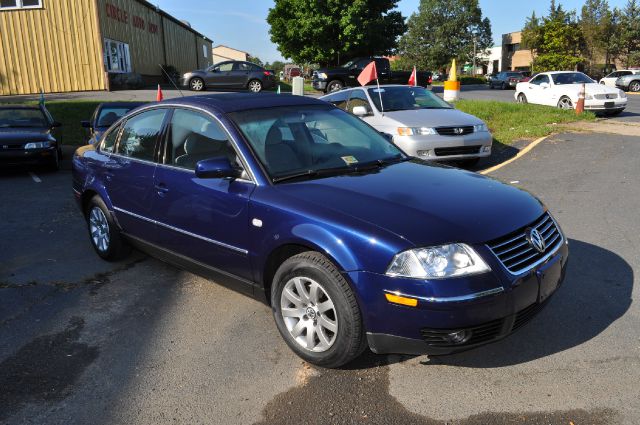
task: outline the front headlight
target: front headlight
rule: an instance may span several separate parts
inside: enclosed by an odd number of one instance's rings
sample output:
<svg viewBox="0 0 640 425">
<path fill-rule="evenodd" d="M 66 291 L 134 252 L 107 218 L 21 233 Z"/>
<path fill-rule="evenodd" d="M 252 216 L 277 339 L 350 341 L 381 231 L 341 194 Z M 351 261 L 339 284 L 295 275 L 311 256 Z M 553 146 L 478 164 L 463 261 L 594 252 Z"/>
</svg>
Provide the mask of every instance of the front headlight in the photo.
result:
<svg viewBox="0 0 640 425">
<path fill-rule="evenodd" d="M 474 125 L 474 132 L 487 132 L 489 131 L 487 125 L 484 123 L 480 124 Z"/>
<path fill-rule="evenodd" d="M 585 100 L 593 100 L 593 96 L 589 94 L 585 95 Z"/>
<path fill-rule="evenodd" d="M 626 99 L 627 98 L 627 94 L 622 90 L 619 90 L 619 97 L 623 99 Z"/>
<path fill-rule="evenodd" d="M 51 146 L 51 142 L 47 141 L 43 141 L 45 142 L 32 142 L 25 144 L 24 148 L 27 149 L 38 149 L 47 148 Z"/>
<path fill-rule="evenodd" d="M 326 73 L 322 72 L 321 72 L 317 74 L 318 78 L 324 80 L 326 80 L 328 78 Z"/>
<path fill-rule="evenodd" d="M 462 243 L 455 243 L 446 245 L 414 249 L 402 252 L 396 255 L 387 270 L 386 275 L 394 277 L 403 277 L 421 279 L 439 279 L 471 275 L 488 272 L 490 268 L 470 246 Z"/>
<path fill-rule="evenodd" d="M 434 128 L 420 127 L 421 128 L 413 127 L 415 128 L 409 127 L 398 127 L 397 130 L 398 135 L 402 136 L 423 135 L 433 135 L 438 134 Z"/>
</svg>

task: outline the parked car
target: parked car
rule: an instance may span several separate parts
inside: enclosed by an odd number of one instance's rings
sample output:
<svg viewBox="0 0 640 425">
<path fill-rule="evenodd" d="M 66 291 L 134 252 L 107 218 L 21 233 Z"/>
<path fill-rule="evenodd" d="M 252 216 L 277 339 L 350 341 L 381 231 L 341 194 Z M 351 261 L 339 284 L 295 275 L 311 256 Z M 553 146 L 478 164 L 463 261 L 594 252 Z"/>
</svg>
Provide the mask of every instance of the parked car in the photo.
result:
<svg viewBox="0 0 640 425">
<path fill-rule="evenodd" d="M 98 145 L 81 146 L 73 157 L 73 190 L 86 219 L 91 243 L 99 256 L 110 261 L 125 256 L 130 243 L 167 261 L 259 298 L 271 305 L 277 328 L 289 347 L 307 362 L 326 367 L 338 367 L 357 357 L 367 346 L 377 353 L 443 354 L 464 350 L 504 338 L 534 316 L 562 282 L 568 258 L 567 240 L 547 208 L 530 193 L 485 176 L 409 157 L 364 121 L 320 100 L 299 96 L 220 94 L 162 101 L 131 112 L 105 134 Z"/>
<path fill-rule="evenodd" d="M 619 77 L 630 75 L 640 75 L 640 69 L 629 69 L 627 70 L 620 70 L 612 72 L 604 77 L 605 78 L 600 79 L 599 83 L 616 89 L 616 82 Z"/>
<path fill-rule="evenodd" d="M 276 79 L 273 72 L 253 63 L 241 61 L 225 61 L 214 65 L 204 70 L 197 70 L 184 74 L 181 80 L 181 85 L 187 87 L 193 91 L 201 91 L 209 88 L 216 89 L 247 89 L 253 92 L 259 92 L 264 89 L 268 89 L 274 86 Z"/>
<path fill-rule="evenodd" d="M 533 73 L 533 74 L 526 76 L 519 81 L 522 82 L 527 82 L 534 78 L 534 77 L 538 75 L 538 73 Z"/>
<path fill-rule="evenodd" d="M 615 84 L 617 88 L 626 91 L 636 92 L 640 92 L 640 73 L 633 74 L 622 76 L 617 79 Z"/>
<path fill-rule="evenodd" d="M 315 90 L 322 91 L 326 93 L 340 90 L 345 87 L 351 87 L 360 86 L 357 80 L 357 78 L 365 67 L 373 61 L 375 61 L 378 78 L 380 84 L 407 84 L 412 72 L 413 71 L 391 71 L 390 64 L 388 58 L 382 57 L 367 57 L 354 59 L 337 68 L 321 68 L 314 72 L 312 83 Z M 419 86 L 428 87 L 432 82 L 432 74 L 428 71 L 419 71 L 417 74 L 417 82 Z M 373 80 L 370 84 L 377 84 Z"/>
<path fill-rule="evenodd" d="M 33 106 L 13 105 L 0 105 L 0 165 L 4 166 L 23 165 L 43 165 L 54 171 L 59 170 L 59 162 L 62 157 L 62 152 L 60 142 L 60 136 L 57 131 L 61 124 L 53 119 L 46 106 L 41 104 Z"/>
<path fill-rule="evenodd" d="M 498 73 L 496 72 L 492 72 L 494 73 L 488 74 L 486 75 L 486 79 L 487 83 L 489 83 L 496 77 Z"/>
<path fill-rule="evenodd" d="M 529 82 L 519 83 L 516 88 L 515 98 L 518 103 L 530 103 L 553 106 L 563 109 L 575 109 L 578 99 L 583 83 L 585 87 L 585 110 L 612 115 L 620 114 L 627 106 L 627 96 L 622 90 L 614 89 L 597 83 L 586 75 L 580 72 L 566 71 L 540 73 Z"/>
<path fill-rule="evenodd" d="M 520 72 L 510 71 L 502 72 L 499 73 L 489 81 L 489 89 L 499 88 L 505 90 L 509 88 L 515 88 L 518 82 L 519 82 L 526 77 Z"/>
<path fill-rule="evenodd" d="M 484 122 L 473 116 L 457 110 L 430 91 L 420 87 L 396 85 L 384 85 L 379 88 L 373 87 L 348 89 L 326 95 L 319 98 L 359 117 L 379 131 L 390 135 L 394 143 L 407 154 L 427 160 L 462 160 L 465 166 L 474 165 L 481 158 L 491 155 L 492 136 Z"/>
<path fill-rule="evenodd" d="M 89 138 L 87 143 L 92 144 L 99 140 L 102 134 L 114 123 L 128 112 L 133 109 L 145 104 L 147 102 L 105 102 L 98 105 L 94 111 L 90 120 L 81 121 L 81 126 L 88 129 L 89 134 Z"/>
</svg>

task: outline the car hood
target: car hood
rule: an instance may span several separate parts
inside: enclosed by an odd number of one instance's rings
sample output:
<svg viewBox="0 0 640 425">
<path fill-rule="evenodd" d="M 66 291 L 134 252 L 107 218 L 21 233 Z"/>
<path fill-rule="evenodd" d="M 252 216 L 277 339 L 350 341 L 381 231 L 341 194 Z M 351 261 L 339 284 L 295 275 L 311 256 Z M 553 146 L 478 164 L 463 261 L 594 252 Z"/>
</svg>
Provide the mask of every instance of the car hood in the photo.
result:
<svg viewBox="0 0 640 425">
<path fill-rule="evenodd" d="M 41 128 L 0 128 L 0 144 L 4 144 L 8 145 L 15 144 L 25 144 L 23 143 L 53 140 L 53 138 L 50 134 L 50 130 Z"/>
<path fill-rule="evenodd" d="M 483 243 L 505 235 L 534 221 L 544 212 L 544 206 L 534 197 L 525 191 L 478 174 L 449 167 L 414 160 L 397 164 L 363 175 L 346 175 L 302 182 L 278 184 L 276 189 L 296 198 L 298 202 L 313 203 L 316 210 L 329 209 L 346 216 L 348 226 L 352 226 L 354 230 L 378 232 L 382 229 L 418 246 L 436 245 L 452 242 Z M 363 221 L 378 228 L 361 228 Z"/>
<path fill-rule="evenodd" d="M 484 123 L 478 118 L 455 109 L 422 109 L 420 110 L 410 110 L 385 112 L 384 116 L 386 120 L 392 120 L 396 123 L 389 122 L 389 125 L 411 127 L 431 127 L 454 126 L 466 126 Z"/>
</svg>

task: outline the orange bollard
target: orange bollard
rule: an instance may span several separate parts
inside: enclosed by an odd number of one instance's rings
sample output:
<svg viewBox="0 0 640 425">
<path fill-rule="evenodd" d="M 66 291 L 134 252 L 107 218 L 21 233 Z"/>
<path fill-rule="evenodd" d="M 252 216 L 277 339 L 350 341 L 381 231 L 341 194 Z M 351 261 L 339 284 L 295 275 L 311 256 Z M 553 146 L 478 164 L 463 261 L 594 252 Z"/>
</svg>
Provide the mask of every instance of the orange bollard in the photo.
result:
<svg viewBox="0 0 640 425">
<path fill-rule="evenodd" d="M 576 114 L 581 114 L 584 112 L 585 100 L 585 84 L 583 83 L 581 87 L 580 91 L 578 95 L 578 101 L 576 107 Z"/>
</svg>

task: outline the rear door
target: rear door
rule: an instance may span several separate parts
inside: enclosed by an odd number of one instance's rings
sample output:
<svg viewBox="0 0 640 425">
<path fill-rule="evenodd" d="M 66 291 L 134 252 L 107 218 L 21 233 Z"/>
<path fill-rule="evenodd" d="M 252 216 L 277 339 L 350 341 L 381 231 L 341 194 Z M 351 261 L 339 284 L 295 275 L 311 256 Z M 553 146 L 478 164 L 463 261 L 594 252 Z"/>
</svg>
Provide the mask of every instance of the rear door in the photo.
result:
<svg viewBox="0 0 640 425">
<path fill-rule="evenodd" d="M 247 176 L 235 179 L 225 178 L 199 178 L 195 176 L 195 167 L 198 161 L 216 157 L 226 157 L 239 168 L 244 168 L 227 132 L 216 119 L 205 113 L 189 109 L 176 108 L 173 113 L 165 141 L 163 164 L 159 165 L 155 175 L 153 218 L 158 222 L 158 245 L 203 264 L 248 280 L 252 278 L 248 254 L 249 198 L 256 185 Z M 250 292 L 252 287 L 247 286 L 246 290 Z"/>
<path fill-rule="evenodd" d="M 231 79 L 233 87 L 238 88 L 242 88 L 246 87 L 250 78 L 250 74 L 252 71 L 252 65 L 248 63 L 244 62 L 235 62 L 233 65 L 233 69 L 231 73 L 232 76 Z"/>
<path fill-rule="evenodd" d="M 159 137 L 162 132 L 167 112 L 167 108 L 157 108 L 140 113 L 128 118 L 121 128 L 116 148 L 104 166 L 103 177 L 107 191 L 119 222 L 125 233 L 146 240 L 152 240 L 155 231 L 155 227 L 150 216 L 155 193 L 153 189 Z"/>
</svg>

